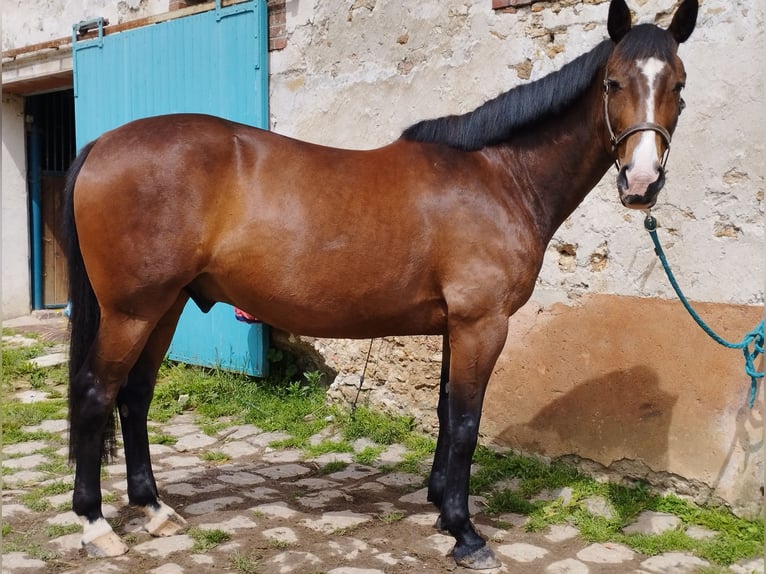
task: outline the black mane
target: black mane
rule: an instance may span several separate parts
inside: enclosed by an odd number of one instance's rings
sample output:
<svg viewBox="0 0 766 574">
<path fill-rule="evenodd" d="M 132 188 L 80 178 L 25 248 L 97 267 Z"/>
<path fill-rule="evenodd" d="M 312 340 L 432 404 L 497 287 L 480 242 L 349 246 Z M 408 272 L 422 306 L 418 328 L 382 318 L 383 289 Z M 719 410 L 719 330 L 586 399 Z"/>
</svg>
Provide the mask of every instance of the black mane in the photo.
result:
<svg viewBox="0 0 766 574">
<path fill-rule="evenodd" d="M 487 102 L 469 113 L 421 121 L 403 131 L 402 138 L 420 142 L 440 143 L 466 151 L 473 151 L 506 141 L 515 130 L 560 113 L 586 91 L 596 72 L 605 65 L 615 45 L 611 40 L 604 40 L 591 50 L 565 65 L 559 70 L 531 83 L 521 85 Z"/>
</svg>

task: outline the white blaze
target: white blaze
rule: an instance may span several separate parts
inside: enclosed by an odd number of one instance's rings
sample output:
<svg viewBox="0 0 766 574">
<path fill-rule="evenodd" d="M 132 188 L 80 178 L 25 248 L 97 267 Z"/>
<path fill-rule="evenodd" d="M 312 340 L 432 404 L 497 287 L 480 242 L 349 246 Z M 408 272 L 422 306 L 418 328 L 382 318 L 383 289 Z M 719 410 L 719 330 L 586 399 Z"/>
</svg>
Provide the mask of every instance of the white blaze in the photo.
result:
<svg viewBox="0 0 766 574">
<path fill-rule="evenodd" d="M 658 179 L 660 160 L 657 153 L 656 136 L 654 131 L 648 130 L 641 133 L 641 138 L 633 151 L 633 156 L 631 160 L 631 166 L 626 173 L 628 184 L 627 194 L 635 195 L 645 195 L 648 187 Z M 657 79 L 665 66 L 665 62 L 656 58 L 649 58 L 638 62 L 638 67 L 646 80 L 647 88 L 646 100 L 643 105 L 646 112 L 645 122 L 654 122 L 654 110 Z"/>
<path fill-rule="evenodd" d="M 634 150 L 632 158 L 633 167 L 628 177 L 629 181 L 638 180 L 647 185 L 657 179 L 658 174 L 657 167 L 660 163 L 655 143 L 656 135 L 654 131 L 644 131 L 638 144 Z M 648 91 L 645 104 L 646 114 L 645 122 L 655 122 L 655 106 L 656 80 L 667 63 L 652 57 L 638 62 L 638 66 L 647 81 Z"/>
</svg>

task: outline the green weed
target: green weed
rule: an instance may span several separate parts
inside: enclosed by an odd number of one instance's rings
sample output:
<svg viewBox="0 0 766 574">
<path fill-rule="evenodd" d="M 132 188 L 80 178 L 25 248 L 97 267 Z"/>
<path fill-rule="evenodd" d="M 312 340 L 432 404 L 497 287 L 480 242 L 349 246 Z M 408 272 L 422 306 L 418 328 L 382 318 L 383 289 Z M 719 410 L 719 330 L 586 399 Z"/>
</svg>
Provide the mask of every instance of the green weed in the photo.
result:
<svg viewBox="0 0 766 574">
<path fill-rule="evenodd" d="M 224 542 L 231 540 L 231 534 L 219 529 L 212 529 L 212 530 L 197 528 L 190 528 L 188 534 L 194 541 L 193 551 L 204 552 L 213 548 Z"/>
</svg>

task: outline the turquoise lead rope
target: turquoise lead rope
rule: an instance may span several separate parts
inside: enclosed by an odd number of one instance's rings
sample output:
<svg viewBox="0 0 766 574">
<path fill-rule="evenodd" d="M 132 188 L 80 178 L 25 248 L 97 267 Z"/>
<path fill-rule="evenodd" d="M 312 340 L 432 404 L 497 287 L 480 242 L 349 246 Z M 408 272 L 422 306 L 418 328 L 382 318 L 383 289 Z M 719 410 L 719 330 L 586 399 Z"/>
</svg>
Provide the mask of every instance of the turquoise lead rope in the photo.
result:
<svg viewBox="0 0 766 574">
<path fill-rule="evenodd" d="M 692 307 L 682 292 L 670 268 L 658 238 L 656 230 L 657 226 L 656 219 L 648 213 L 643 223 L 649 233 L 655 248 L 655 251 L 676 294 L 688 312 L 698 325 L 714 340 L 722 346 L 733 349 L 742 349 L 744 356 L 746 373 L 751 379 L 749 402 L 750 409 L 754 406 L 757 393 L 758 379 L 764 377 L 764 372 L 758 372 L 755 368 L 755 362 L 760 354 L 764 354 L 764 321 L 762 320 L 758 326 L 746 334 L 740 343 L 733 343 L 725 340 L 713 331 L 700 317 Z"/>
</svg>

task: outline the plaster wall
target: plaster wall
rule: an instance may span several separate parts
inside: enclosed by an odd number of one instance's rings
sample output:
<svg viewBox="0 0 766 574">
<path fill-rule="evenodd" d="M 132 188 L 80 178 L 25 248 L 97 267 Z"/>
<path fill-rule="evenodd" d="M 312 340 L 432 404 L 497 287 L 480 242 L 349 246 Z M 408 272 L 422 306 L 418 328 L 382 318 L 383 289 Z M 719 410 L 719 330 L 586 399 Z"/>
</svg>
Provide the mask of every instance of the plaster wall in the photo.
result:
<svg viewBox="0 0 766 574">
<path fill-rule="evenodd" d="M 29 247 L 26 169 L 24 107 L 23 98 L 11 95 L 2 95 L 2 218 L 1 222 L 2 244 L 2 316 L 11 317 L 29 313 L 30 307 Z"/>
</svg>

